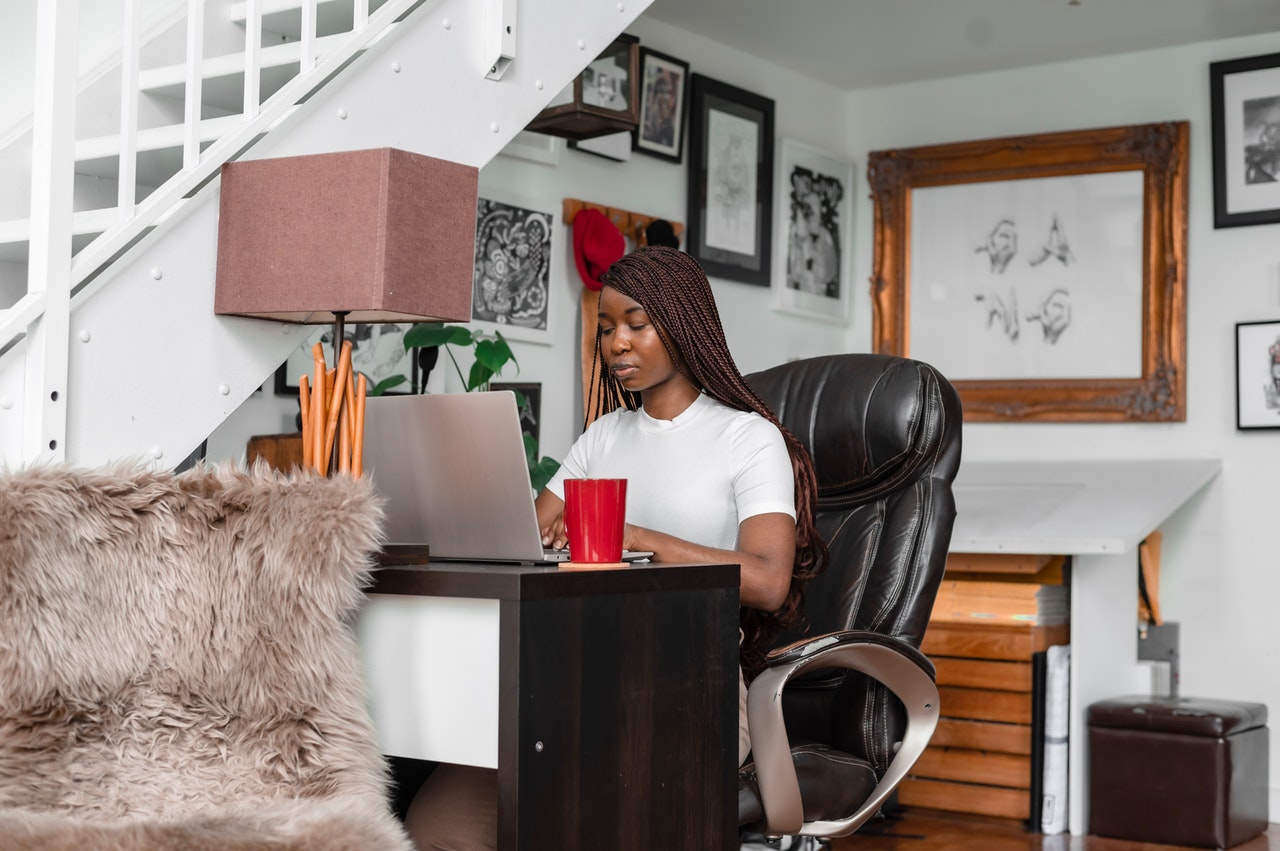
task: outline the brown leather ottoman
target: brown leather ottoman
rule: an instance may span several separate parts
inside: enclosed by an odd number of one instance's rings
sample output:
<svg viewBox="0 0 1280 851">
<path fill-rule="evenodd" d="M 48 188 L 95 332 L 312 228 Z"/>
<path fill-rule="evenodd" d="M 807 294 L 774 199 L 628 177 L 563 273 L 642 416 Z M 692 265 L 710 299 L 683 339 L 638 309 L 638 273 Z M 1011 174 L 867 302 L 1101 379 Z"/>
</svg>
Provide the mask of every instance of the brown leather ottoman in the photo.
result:
<svg viewBox="0 0 1280 851">
<path fill-rule="evenodd" d="M 1089 707 L 1089 834 L 1163 844 L 1223 849 L 1257 836 L 1266 829 L 1268 820 L 1268 749 L 1267 710 L 1263 704 L 1195 698 L 1124 697 L 1098 702 Z"/>
</svg>

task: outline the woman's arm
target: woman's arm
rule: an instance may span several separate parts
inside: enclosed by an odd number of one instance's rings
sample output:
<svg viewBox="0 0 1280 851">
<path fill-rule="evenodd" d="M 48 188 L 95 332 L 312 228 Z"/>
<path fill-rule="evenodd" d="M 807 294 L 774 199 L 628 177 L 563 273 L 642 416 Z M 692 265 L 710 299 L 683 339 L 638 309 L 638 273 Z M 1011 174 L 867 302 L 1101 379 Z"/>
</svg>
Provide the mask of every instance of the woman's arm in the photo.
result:
<svg viewBox="0 0 1280 851">
<path fill-rule="evenodd" d="M 795 521 L 785 513 L 767 513 L 748 518 L 739 525 L 738 550 L 725 550 L 702 546 L 662 533 L 629 524 L 625 526 L 623 546 L 625 550 L 653 552 L 654 562 L 715 563 L 736 563 L 740 565 L 740 605 L 773 612 L 783 604 L 789 590 L 795 550 Z M 563 500 L 545 489 L 536 499 L 539 528 L 543 531 L 543 545 L 561 548 L 568 544 L 563 522 Z"/>
<path fill-rule="evenodd" d="M 785 600 L 789 589 L 795 554 L 795 520 L 785 513 L 768 513 L 752 516 L 739 524 L 738 550 L 725 550 L 702 546 L 662 533 L 628 524 L 624 532 L 624 549 L 654 552 L 654 562 L 723 563 L 736 563 L 740 565 L 740 605 L 770 611 L 778 609 Z"/>
</svg>

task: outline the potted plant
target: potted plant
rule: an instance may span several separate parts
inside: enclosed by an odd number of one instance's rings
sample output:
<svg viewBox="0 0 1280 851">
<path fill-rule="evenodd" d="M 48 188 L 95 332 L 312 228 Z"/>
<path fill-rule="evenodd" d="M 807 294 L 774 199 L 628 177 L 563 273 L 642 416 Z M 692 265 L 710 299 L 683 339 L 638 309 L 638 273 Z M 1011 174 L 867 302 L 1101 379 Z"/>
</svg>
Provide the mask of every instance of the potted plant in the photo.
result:
<svg viewBox="0 0 1280 851">
<path fill-rule="evenodd" d="M 422 384 L 426 384 L 426 374 L 435 366 L 441 349 L 446 353 L 466 391 L 487 391 L 493 378 L 500 375 L 504 367 L 510 362 L 519 372 L 519 365 L 508 343 L 498 331 L 490 334 L 456 325 L 430 324 L 417 324 L 404 335 L 405 352 L 418 350 L 417 358 L 424 372 Z M 526 458 L 531 484 L 535 492 L 540 491 L 560 467 L 559 462 L 549 457 L 539 457 L 537 440 L 526 430 L 523 435 Z M 468 376 L 464 376 L 451 347 L 472 348 L 474 359 Z M 408 381 L 407 376 L 397 375 L 381 381 L 370 391 L 370 395 L 379 395 Z M 518 403 L 522 409 L 528 410 L 529 400 L 521 393 L 515 390 Z"/>
</svg>

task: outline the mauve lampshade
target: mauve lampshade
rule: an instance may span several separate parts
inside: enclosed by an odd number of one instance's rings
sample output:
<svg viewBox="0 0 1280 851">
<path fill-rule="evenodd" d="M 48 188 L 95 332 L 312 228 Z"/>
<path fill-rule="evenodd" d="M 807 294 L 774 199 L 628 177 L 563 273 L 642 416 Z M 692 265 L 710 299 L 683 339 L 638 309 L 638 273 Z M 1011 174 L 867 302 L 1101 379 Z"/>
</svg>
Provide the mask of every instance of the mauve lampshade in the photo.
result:
<svg viewBox="0 0 1280 851">
<path fill-rule="evenodd" d="M 227 163 L 223 168 L 214 312 L 309 324 L 333 323 L 338 312 L 351 322 L 470 321 L 478 174 L 473 167 L 395 149 L 377 149 Z"/>
</svg>

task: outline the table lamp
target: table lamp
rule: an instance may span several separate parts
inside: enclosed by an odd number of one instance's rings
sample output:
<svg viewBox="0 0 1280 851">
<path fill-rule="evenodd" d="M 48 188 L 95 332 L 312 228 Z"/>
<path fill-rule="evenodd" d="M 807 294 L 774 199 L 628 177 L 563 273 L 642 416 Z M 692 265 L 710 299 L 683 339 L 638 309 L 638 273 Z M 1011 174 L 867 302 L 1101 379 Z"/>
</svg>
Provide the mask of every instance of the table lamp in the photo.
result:
<svg viewBox="0 0 1280 851">
<path fill-rule="evenodd" d="M 350 375 L 350 343 L 344 343 L 344 323 L 445 322 L 470 320 L 478 177 L 477 168 L 400 150 L 386 148 L 227 163 L 222 169 L 214 313 L 305 324 L 334 324 L 332 367 L 316 343 L 317 376 L 301 393 L 305 459 L 326 473 L 331 463 L 359 475 L 363 377 Z"/>
</svg>

